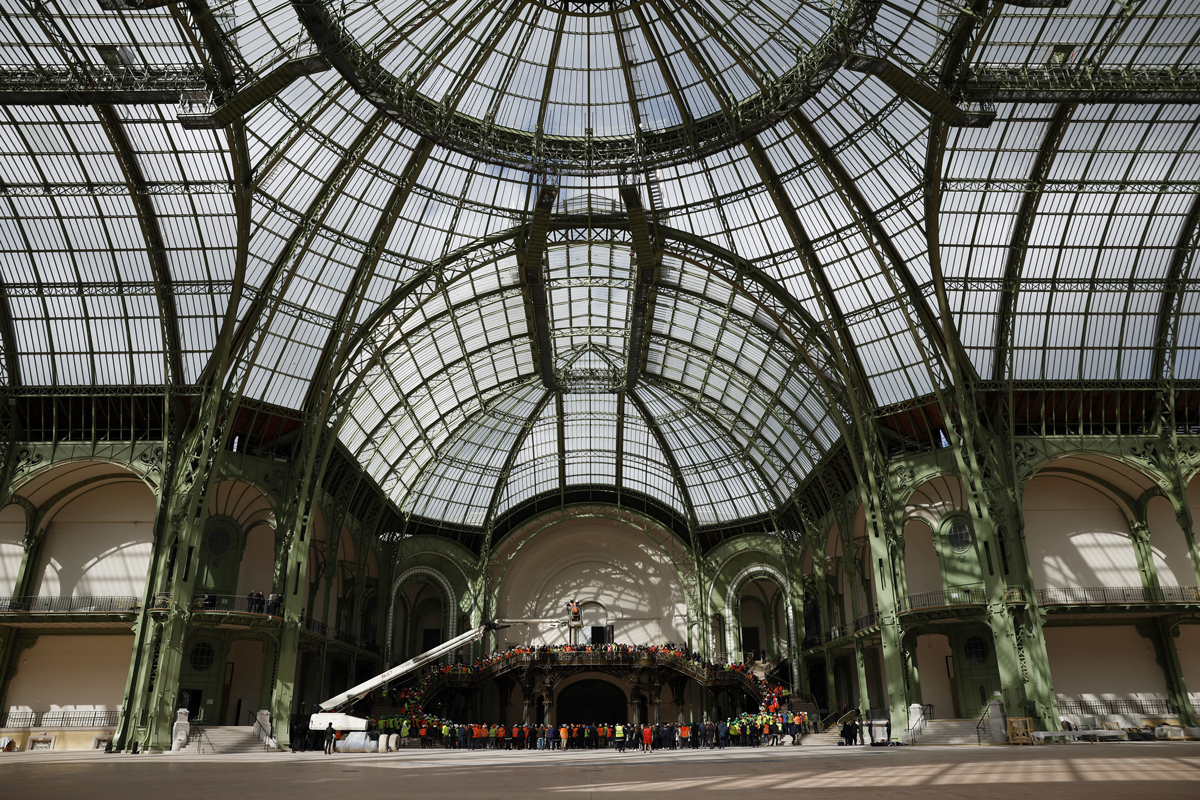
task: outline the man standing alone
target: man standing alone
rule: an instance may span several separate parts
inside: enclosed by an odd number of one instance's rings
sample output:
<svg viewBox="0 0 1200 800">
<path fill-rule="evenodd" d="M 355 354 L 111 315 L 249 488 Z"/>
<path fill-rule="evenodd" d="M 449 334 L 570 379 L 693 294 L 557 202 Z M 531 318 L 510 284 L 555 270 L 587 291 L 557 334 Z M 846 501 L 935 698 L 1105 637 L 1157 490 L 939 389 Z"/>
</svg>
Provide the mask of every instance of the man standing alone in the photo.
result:
<svg viewBox="0 0 1200 800">
<path fill-rule="evenodd" d="M 335 749 L 335 732 L 331 722 L 329 723 L 325 731 L 325 754 L 332 754 Z"/>
</svg>

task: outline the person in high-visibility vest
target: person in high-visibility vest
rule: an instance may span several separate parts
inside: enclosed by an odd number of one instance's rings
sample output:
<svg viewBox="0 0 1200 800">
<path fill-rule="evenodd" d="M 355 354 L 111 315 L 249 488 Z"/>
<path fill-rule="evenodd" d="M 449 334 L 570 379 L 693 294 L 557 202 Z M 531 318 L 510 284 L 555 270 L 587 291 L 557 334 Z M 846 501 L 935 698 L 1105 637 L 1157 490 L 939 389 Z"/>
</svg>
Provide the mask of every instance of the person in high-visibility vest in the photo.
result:
<svg viewBox="0 0 1200 800">
<path fill-rule="evenodd" d="M 625 726 L 619 723 L 615 728 L 615 743 L 617 752 L 624 752 L 625 748 Z"/>
</svg>

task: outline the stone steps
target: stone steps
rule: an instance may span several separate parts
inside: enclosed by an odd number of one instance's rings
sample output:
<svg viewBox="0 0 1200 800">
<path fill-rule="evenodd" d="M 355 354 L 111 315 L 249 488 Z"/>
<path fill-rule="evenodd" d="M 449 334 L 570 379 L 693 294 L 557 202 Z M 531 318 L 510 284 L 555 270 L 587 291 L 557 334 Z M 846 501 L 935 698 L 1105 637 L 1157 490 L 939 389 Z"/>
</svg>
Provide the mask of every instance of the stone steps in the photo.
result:
<svg viewBox="0 0 1200 800">
<path fill-rule="evenodd" d="M 191 753 L 218 753 L 225 754 L 262 752 L 266 749 L 260 740 L 253 726 L 215 726 L 202 728 L 202 733 L 190 739 L 188 743 L 180 752 Z"/>
<path fill-rule="evenodd" d="M 950 719 L 948 720 L 930 720 L 926 722 L 924 729 L 912 743 L 919 746 L 940 745 L 979 745 L 979 740 L 976 728 L 978 720 L 962 719 Z M 991 740 L 989 734 L 986 739 Z"/>
</svg>

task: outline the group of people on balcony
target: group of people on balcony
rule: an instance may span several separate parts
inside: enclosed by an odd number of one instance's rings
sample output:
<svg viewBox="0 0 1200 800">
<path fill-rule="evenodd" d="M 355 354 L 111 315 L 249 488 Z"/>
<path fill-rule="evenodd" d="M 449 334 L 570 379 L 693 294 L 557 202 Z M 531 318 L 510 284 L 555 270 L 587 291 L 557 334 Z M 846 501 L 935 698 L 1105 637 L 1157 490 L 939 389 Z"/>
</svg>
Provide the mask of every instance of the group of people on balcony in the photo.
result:
<svg viewBox="0 0 1200 800">
<path fill-rule="evenodd" d="M 262 592 L 251 590 L 246 597 L 247 603 L 247 609 L 248 613 L 265 613 L 271 616 L 278 616 L 282 602 L 282 596 L 273 592 L 265 598 Z"/>
</svg>

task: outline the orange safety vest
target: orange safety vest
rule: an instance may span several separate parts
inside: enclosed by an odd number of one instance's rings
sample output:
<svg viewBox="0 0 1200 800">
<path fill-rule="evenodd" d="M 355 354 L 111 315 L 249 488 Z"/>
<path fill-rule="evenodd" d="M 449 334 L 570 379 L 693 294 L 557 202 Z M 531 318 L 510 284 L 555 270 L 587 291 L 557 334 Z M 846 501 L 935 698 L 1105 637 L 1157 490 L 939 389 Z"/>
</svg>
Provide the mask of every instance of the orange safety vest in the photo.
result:
<svg viewBox="0 0 1200 800">
<path fill-rule="evenodd" d="M 681 738 L 686 738 L 690 737 L 690 727 L 686 725 L 683 725 L 680 732 Z"/>
</svg>

